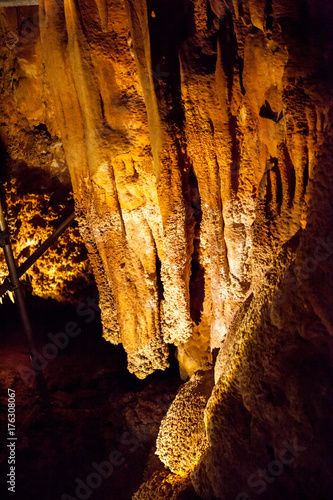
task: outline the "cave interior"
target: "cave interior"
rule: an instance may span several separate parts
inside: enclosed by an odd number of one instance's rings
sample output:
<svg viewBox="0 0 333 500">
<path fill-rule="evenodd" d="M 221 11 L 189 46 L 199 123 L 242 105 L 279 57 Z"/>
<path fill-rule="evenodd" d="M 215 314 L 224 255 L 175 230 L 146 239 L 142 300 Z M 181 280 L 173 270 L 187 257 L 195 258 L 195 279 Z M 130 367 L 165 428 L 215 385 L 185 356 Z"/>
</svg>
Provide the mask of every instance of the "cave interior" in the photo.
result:
<svg viewBox="0 0 333 500">
<path fill-rule="evenodd" d="M 333 444 L 332 349 L 333 321 L 333 2 L 325 0 L 0 0 L 0 430 L 0 489 L 6 499 L 33 500 L 333 500 Z"/>
</svg>

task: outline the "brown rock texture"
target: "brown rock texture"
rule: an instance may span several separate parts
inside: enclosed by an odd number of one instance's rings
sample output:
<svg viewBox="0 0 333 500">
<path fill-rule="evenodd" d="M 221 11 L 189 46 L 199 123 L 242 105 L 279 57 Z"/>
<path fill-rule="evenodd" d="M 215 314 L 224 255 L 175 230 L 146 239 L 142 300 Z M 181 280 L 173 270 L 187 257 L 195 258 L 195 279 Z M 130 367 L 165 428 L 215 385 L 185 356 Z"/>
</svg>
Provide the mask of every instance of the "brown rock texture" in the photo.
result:
<svg viewBox="0 0 333 500">
<path fill-rule="evenodd" d="M 7 173 L 1 177 L 2 185 L 2 192 L 6 192 L 6 213 L 11 243 L 17 266 L 21 266 L 54 231 L 73 210 L 73 199 L 68 187 L 60 182 L 57 177 L 53 177 L 46 171 L 39 168 L 29 168 L 23 161 L 15 160 L 9 160 Z M 60 302 L 78 303 L 88 294 L 92 291 L 94 281 L 88 258 L 86 249 L 82 241 L 77 224 L 72 224 L 28 270 L 22 277 L 28 289 L 35 295 L 45 298 L 51 298 Z M 0 279 L 1 285 L 8 276 L 8 269 L 3 250 L 0 254 Z M 14 301 L 14 292 L 9 289 L 10 298 Z M 0 302 L 5 298 L 1 295 Z"/>
<path fill-rule="evenodd" d="M 164 471 L 156 474 L 154 476 L 150 481 L 142 485 L 138 492 L 133 496 L 133 500 L 154 500 L 157 498 L 163 500 L 198 500 L 200 499 L 193 490 L 193 487 L 189 477 L 184 477 Z"/>
<path fill-rule="evenodd" d="M 168 365 L 168 343 L 176 344 L 182 377 L 210 368 L 215 360 L 215 387 L 207 405 L 204 418 L 209 446 L 191 476 L 197 493 L 204 499 L 255 498 L 261 488 L 260 498 L 332 499 L 329 444 L 332 411 L 330 398 L 332 314 L 332 143 L 332 40 L 333 5 L 327 0 L 168 0 L 66 1 L 40 0 L 38 34 L 27 43 L 11 12 L 2 9 L 4 32 L 13 34 L 2 50 L 6 78 L 14 84 L 3 112 L 7 121 L 1 127 L 2 142 L 11 156 L 19 154 L 16 130 L 25 138 L 41 122 L 47 126 L 59 175 L 68 165 L 80 228 L 99 289 L 105 339 L 123 344 L 128 356 L 128 369 L 141 378 Z M 280 459 L 288 448 L 305 448 L 286 465 Z M 36 132 L 21 153 L 25 156 L 42 141 Z M 186 454 L 180 439 L 174 456 Z M 186 390 L 177 402 L 186 408 Z M 18 77 L 8 77 L 14 61 Z M 159 450 L 167 445 L 167 435 L 159 440 Z M 36 96 L 37 105 L 25 98 L 27 93 Z M 15 15 L 35 15 L 19 9 Z M 18 110 L 9 114 L 15 101 Z M 266 470 L 268 480 L 258 470 Z"/>
<path fill-rule="evenodd" d="M 0 125 L 1 147 L 1 161 L 3 148 L 12 160 L 23 163 L 32 168 L 42 168 L 66 185 L 70 184 L 68 169 L 65 158 L 58 125 L 54 115 L 54 104 L 51 98 L 49 87 L 46 77 L 41 54 L 41 45 L 39 33 L 39 23 L 38 6 L 14 8 L 0 8 L 0 49 L 1 71 L 0 89 L 1 95 L 0 107 L 1 121 Z"/>
<path fill-rule="evenodd" d="M 185 384 L 180 390 L 173 402 L 166 417 L 162 421 L 156 443 L 156 453 L 164 464 L 174 473 L 182 475 L 192 471 L 200 458 L 206 450 L 208 446 L 204 423 L 204 410 L 213 388 L 213 375 L 212 371 L 202 372 L 198 371 Z"/>
</svg>

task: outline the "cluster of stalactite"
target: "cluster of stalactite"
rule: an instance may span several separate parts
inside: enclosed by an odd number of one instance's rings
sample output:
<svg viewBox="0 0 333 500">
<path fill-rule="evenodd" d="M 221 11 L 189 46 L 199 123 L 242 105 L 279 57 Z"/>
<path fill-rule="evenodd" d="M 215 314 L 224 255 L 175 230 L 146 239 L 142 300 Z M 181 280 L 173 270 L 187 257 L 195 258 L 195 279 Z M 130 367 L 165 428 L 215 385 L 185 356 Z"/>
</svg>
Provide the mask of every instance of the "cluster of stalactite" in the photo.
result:
<svg viewBox="0 0 333 500">
<path fill-rule="evenodd" d="M 220 347 L 240 307 L 252 293 L 281 247 L 307 223 L 306 187 L 313 174 L 315 158 L 312 144 L 321 144 L 325 110 L 306 93 L 303 72 L 295 68 L 294 54 L 290 54 L 292 40 L 283 36 L 279 14 L 261 2 L 148 2 L 142 0 L 133 2 L 65 2 L 63 7 L 55 1 L 40 2 L 41 50 L 73 186 L 81 230 L 89 252 L 99 288 L 105 335 L 112 342 L 122 342 L 128 354 L 129 369 L 141 377 L 167 365 L 168 343 L 176 343 L 181 367 L 185 375 L 208 367 L 212 361 L 210 350 Z"/>
<path fill-rule="evenodd" d="M 40 0 L 37 31 L 28 40 L 21 23 L 17 33 L 12 13 L 2 13 L 8 28 L 6 62 L 15 60 L 12 97 L 19 105 L 20 120 L 9 117 L 1 129 L 4 144 L 12 156 L 18 157 L 18 146 L 10 130 L 22 129 L 23 115 L 30 129 L 44 123 L 53 149 L 53 170 L 64 176 L 68 165 L 79 224 L 98 286 L 105 339 L 123 344 L 128 356 L 128 369 L 141 378 L 168 365 L 168 344 L 175 344 L 182 377 L 194 376 L 176 401 L 160 431 L 158 454 L 174 473 L 189 475 L 201 498 L 227 498 L 239 494 L 251 496 L 248 477 L 283 452 L 285 443 L 307 448 L 282 477 L 283 489 L 293 498 L 329 498 L 322 491 L 332 491 L 325 477 L 330 459 L 322 466 L 317 491 L 308 473 L 313 455 L 328 457 L 324 422 L 328 403 L 324 372 L 330 369 L 326 354 L 333 321 L 328 297 L 332 293 L 331 266 L 332 176 L 330 169 L 332 150 L 332 39 L 330 24 L 333 16 L 330 2 L 282 0 L 120 0 L 74 1 Z M 181 424 L 182 432 L 195 422 L 196 430 L 193 443 L 178 438 L 177 416 L 187 398 L 200 400 L 200 407 Z M 198 370 L 210 370 L 214 363 L 215 387 L 207 405 L 197 375 Z M 24 88 L 36 93 L 43 103 L 36 107 L 26 102 Z M 281 482 L 275 481 L 267 494 L 270 500 L 278 498 Z M 324 388 L 319 388 L 308 366 L 319 373 Z M 148 484 L 139 498 L 149 498 L 152 486 Z M 29 19 L 34 26 L 36 11 L 29 9 Z M 314 408 L 306 406 L 310 396 Z M 193 449 L 199 445 L 200 457 Z"/>
</svg>

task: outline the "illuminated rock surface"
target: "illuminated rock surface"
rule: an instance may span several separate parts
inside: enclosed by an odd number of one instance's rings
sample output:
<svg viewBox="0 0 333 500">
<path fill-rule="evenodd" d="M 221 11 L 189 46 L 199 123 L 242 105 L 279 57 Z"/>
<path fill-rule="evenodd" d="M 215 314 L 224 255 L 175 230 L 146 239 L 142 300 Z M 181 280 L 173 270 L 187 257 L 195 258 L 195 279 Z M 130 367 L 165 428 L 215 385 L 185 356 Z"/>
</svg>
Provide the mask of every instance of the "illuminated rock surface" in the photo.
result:
<svg viewBox="0 0 333 500">
<path fill-rule="evenodd" d="M 18 266 L 22 265 L 33 253 L 55 230 L 59 225 L 59 215 L 63 213 L 70 214 L 73 203 L 68 187 L 62 185 L 56 178 L 52 178 L 44 170 L 27 168 L 24 162 L 11 162 L 10 179 L 4 182 L 3 187 L 6 194 L 7 210 L 7 216 L 13 251 Z M 77 303 L 89 292 L 89 288 L 93 283 L 93 278 L 86 251 L 77 226 L 70 226 L 61 236 L 30 268 L 23 278 L 35 295 L 45 298 L 51 298 L 61 302 L 68 302 Z M 3 252 L 0 253 L 0 278 L 2 283 L 8 274 L 8 270 Z"/>
<path fill-rule="evenodd" d="M 211 371 L 205 372 L 196 372 L 191 378 L 180 390 L 168 411 L 166 418 L 162 422 L 157 440 L 157 454 L 163 463 L 167 465 L 172 472 L 180 474 L 188 473 L 199 460 L 202 454 L 207 450 L 208 444 L 206 437 L 204 422 L 204 410 L 208 399 L 211 394 L 213 386 L 213 375 Z"/>
<path fill-rule="evenodd" d="M 332 411 L 329 394 L 332 321 L 332 121 L 332 4 L 328 1 L 261 0 L 159 1 L 129 0 L 110 2 L 40 0 L 39 32 L 35 8 L 2 11 L 2 58 L 6 85 L 3 90 L 1 137 L 10 158 L 25 160 L 29 166 L 42 166 L 65 182 L 68 166 L 80 228 L 99 289 L 105 339 L 123 344 L 128 356 L 128 369 L 140 378 L 168 366 L 168 343 L 176 344 L 182 377 L 211 368 L 215 356 L 215 387 L 204 414 L 209 446 L 191 476 L 196 491 L 203 499 L 257 496 L 256 470 L 265 469 L 284 452 L 286 444 L 306 448 L 278 474 L 267 479 L 260 498 L 331 499 L 333 490 L 330 451 Z M 180 439 L 174 458 L 186 454 Z M 186 408 L 186 390 L 177 397 Z M 178 466 L 165 459 L 174 472 Z M 47 141 L 44 160 L 41 152 Z"/>
</svg>

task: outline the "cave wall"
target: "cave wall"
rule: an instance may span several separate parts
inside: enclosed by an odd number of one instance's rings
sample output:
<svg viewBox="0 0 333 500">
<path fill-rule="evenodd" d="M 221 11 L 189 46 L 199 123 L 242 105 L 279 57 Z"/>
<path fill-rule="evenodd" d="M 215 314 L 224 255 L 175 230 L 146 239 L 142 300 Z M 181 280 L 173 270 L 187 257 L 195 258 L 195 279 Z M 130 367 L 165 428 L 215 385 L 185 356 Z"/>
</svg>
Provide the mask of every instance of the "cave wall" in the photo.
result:
<svg viewBox="0 0 333 500">
<path fill-rule="evenodd" d="M 73 200 L 70 178 L 57 123 L 54 114 L 54 106 L 43 66 L 39 30 L 38 6 L 28 6 L 17 8 L 0 8 L 0 94 L 0 188 L 8 221 L 14 255 L 19 266 L 51 235 L 60 223 L 73 209 Z M 61 302 L 79 302 L 85 294 L 90 293 L 94 281 L 87 257 L 87 253 L 76 223 L 70 226 L 54 245 L 29 270 L 24 276 L 25 285 L 33 294 L 45 298 L 51 298 Z M 7 277 L 8 271 L 3 252 L 0 252 L 0 277 L 1 283 Z"/>
<path fill-rule="evenodd" d="M 13 252 L 18 267 L 24 264 L 40 246 L 42 242 L 46 241 L 73 210 L 73 197 L 67 186 L 61 183 L 57 177 L 52 177 L 45 169 L 28 167 L 25 162 L 16 160 L 8 160 L 7 176 L 1 177 L 1 192 L 5 194 L 6 218 L 9 230 Z M 84 299 L 87 294 L 93 294 L 95 289 L 94 280 L 86 249 L 81 237 L 77 224 L 73 223 L 66 230 L 37 261 L 32 264 L 22 278 L 26 289 L 33 294 L 45 299 L 50 298 L 63 303 L 78 303 Z M 1 284 L 5 281 L 8 275 L 8 268 L 3 250 L 0 254 L 0 280 Z M 14 302 L 14 292 L 10 289 L 8 293 Z M 6 294 L 0 296 L 0 303 L 5 300 Z"/>
<path fill-rule="evenodd" d="M 41 50 L 48 82 L 52 91 L 54 110 L 71 176 L 82 233 L 90 253 L 99 286 L 106 338 L 114 342 L 122 342 L 129 356 L 129 368 L 140 376 L 167 365 L 166 343 L 176 343 L 182 369 L 190 375 L 197 369 L 207 367 L 212 360 L 209 350 L 220 347 L 240 306 L 250 295 L 272 263 L 272 258 L 291 237 L 307 225 L 307 184 L 313 177 L 317 151 L 322 146 L 329 100 L 318 87 L 325 84 L 330 63 L 329 54 L 323 62 L 322 49 L 327 53 L 329 25 L 324 7 L 283 2 L 276 5 L 259 2 L 164 2 L 60 3 L 48 1 L 40 4 Z"/>
<path fill-rule="evenodd" d="M 2 136 L 11 153 L 23 145 L 12 137 L 17 130 L 24 136 L 44 122 L 52 143 L 60 136 L 74 191 L 77 215 L 98 283 L 106 338 L 116 343 L 122 342 L 129 356 L 129 369 L 142 376 L 167 365 L 167 343 L 178 344 L 178 356 L 184 376 L 212 363 L 210 349 L 219 348 L 239 308 L 272 263 L 272 255 L 307 223 L 307 183 L 313 176 L 316 152 L 322 142 L 327 100 L 317 102 L 313 81 L 305 83 L 325 70 L 318 56 L 325 29 L 319 29 L 319 13 L 309 7 L 301 16 L 294 4 L 280 2 L 276 9 L 261 2 L 226 3 L 220 2 L 139 2 L 40 2 L 39 15 L 34 7 L 18 9 L 15 17 L 11 9 L 4 9 L 7 26 L 3 37 L 7 45 L 6 62 L 14 65 L 16 76 L 11 76 L 11 101 L 4 108 L 16 107 L 16 113 L 4 124 Z M 35 139 L 25 149 L 27 157 L 39 141 Z M 302 47 L 308 49 L 305 61 Z M 312 13 L 316 22 L 310 27 Z"/>
<path fill-rule="evenodd" d="M 9 169 L 14 171 L 12 177 L 16 177 L 16 171 L 22 163 L 30 168 L 43 168 L 50 176 L 54 176 L 65 186 L 70 187 L 70 179 L 62 144 L 58 125 L 54 115 L 54 106 L 46 77 L 42 59 L 39 29 L 39 20 L 38 5 L 14 8 L 0 8 L 0 49 L 1 71 L 0 87 L 1 97 L 0 105 L 1 121 L 0 125 L 1 137 L 1 163 L 5 162 L 4 151 L 12 164 Z"/>
<path fill-rule="evenodd" d="M 295 498 L 330 498 L 332 487 L 327 474 L 330 463 L 327 441 L 329 419 L 332 415 L 329 402 L 332 275 L 332 172 L 332 6 L 328 0 L 262 0 L 224 1 L 180 0 L 66 1 L 40 0 L 37 35 L 22 48 L 22 35 L 4 55 L 25 70 L 24 79 L 8 93 L 18 99 L 17 88 L 27 86 L 14 117 L 20 112 L 30 128 L 45 122 L 54 141 L 61 141 L 74 192 L 77 216 L 99 289 L 105 339 L 125 345 L 129 370 L 141 378 L 168 365 L 168 342 L 177 345 L 181 372 L 184 378 L 211 367 L 215 356 L 215 387 L 204 414 L 206 444 L 202 455 L 186 470 L 201 498 L 250 498 L 256 494 L 247 479 L 260 467 L 266 467 L 282 453 L 286 442 L 306 448 L 263 492 L 262 498 L 274 499 L 283 493 Z M 9 10 L 1 9 L 5 34 L 18 32 Z M 16 142 L 9 131 L 16 128 L 9 122 L 0 129 L 7 148 Z M 29 92 L 45 104 L 37 110 L 25 97 Z M 315 485 L 308 472 L 317 470 L 320 486 Z M 176 424 L 170 411 L 170 432 L 178 433 Z M 172 448 L 164 463 L 176 464 Z M 174 454 L 186 454 L 186 447 L 179 443 Z M 174 464 L 170 469 L 176 474 L 185 473 Z"/>
</svg>

